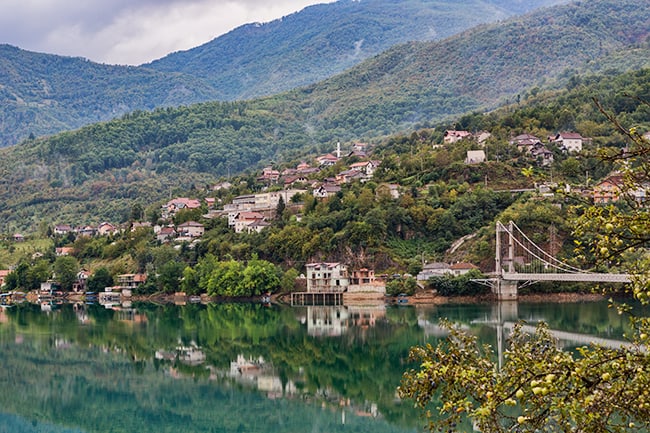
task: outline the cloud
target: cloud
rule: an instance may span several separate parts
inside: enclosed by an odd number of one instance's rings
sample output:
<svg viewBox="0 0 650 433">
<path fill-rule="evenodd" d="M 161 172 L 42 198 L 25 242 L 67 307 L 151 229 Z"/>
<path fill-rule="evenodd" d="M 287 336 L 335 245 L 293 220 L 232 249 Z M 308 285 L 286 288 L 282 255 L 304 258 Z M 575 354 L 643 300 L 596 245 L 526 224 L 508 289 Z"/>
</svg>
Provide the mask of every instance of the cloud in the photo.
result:
<svg viewBox="0 0 650 433">
<path fill-rule="evenodd" d="M 30 50 L 63 55 L 85 57 L 95 61 L 113 64 L 141 64 L 163 56 L 174 51 L 189 49 L 204 43 L 245 23 L 270 21 L 318 2 L 314 0 L 282 0 L 270 2 L 265 0 L 85 0 L 81 3 L 64 0 L 3 0 L 3 11 L 0 17 L 0 43 L 6 43 Z"/>
</svg>

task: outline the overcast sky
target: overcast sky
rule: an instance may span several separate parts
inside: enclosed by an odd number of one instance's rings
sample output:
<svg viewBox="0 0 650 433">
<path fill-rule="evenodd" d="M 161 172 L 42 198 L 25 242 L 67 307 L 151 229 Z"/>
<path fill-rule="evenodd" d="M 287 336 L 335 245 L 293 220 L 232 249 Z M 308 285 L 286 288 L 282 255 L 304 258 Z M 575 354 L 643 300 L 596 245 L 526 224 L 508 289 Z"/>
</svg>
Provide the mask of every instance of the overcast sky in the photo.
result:
<svg viewBox="0 0 650 433">
<path fill-rule="evenodd" d="M 325 3 L 330 0 L 0 0 L 0 42 L 20 47 L 27 50 L 55 54 L 84 57 L 100 63 L 137 65 L 162 57 L 170 52 L 188 49 L 202 44 L 245 23 L 258 22 L 267 22 L 299 10 L 310 4 Z"/>
</svg>

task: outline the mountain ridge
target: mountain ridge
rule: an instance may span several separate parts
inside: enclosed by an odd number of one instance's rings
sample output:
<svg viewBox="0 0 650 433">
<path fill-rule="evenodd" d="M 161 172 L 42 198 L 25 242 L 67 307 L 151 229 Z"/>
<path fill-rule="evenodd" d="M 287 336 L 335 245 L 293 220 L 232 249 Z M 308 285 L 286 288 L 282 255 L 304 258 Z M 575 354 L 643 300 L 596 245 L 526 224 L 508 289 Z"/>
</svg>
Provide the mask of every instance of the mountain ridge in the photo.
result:
<svg viewBox="0 0 650 433">
<path fill-rule="evenodd" d="M 337 73 L 394 44 L 419 37 L 430 37 L 426 29 L 439 26 L 437 37 L 441 38 L 465 29 L 474 24 L 504 17 L 506 8 L 512 4 L 514 13 L 539 6 L 564 2 L 569 0 L 536 0 L 532 3 L 513 0 L 466 0 L 462 3 L 448 0 L 376 0 L 360 2 L 346 1 L 313 6 L 279 20 L 263 25 L 248 24 L 195 49 L 170 55 L 149 64 L 138 66 L 102 65 L 82 58 L 57 56 L 29 52 L 5 45 L 0 47 L 0 146 L 15 144 L 26 137 L 47 135 L 110 119 L 135 110 L 149 110 L 158 107 L 187 105 L 202 101 L 246 99 L 270 94 L 313 83 Z M 348 10 L 362 10 L 355 14 L 349 15 Z M 255 39 L 250 35 L 265 32 Z M 440 9 L 446 13 L 436 15 Z"/>
<path fill-rule="evenodd" d="M 157 109 L 151 112 L 132 112 L 117 120 L 92 125 L 45 139 L 30 140 L 0 153 L 0 217 L 7 221 L 33 221 L 37 216 L 58 213 L 63 205 L 81 215 L 91 209 L 97 217 L 118 220 L 134 201 L 146 197 L 149 201 L 165 197 L 174 189 L 189 190 L 230 174 L 242 173 L 273 161 L 289 161 L 332 149 L 336 141 L 379 140 L 381 136 L 425 126 L 473 111 L 487 111 L 507 100 L 513 103 L 520 97 L 524 101 L 536 94 L 535 87 L 560 89 L 579 79 L 579 74 L 592 68 L 619 67 L 621 71 L 650 66 L 647 41 L 650 6 L 641 0 L 593 0 L 587 7 L 577 4 L 563 6 L 496 25 L 486 25 L 440 42 L 410 43 L 396 47 L 328 80 L 283 94 L 250 101 L 203 103 L 189 107 Z M 563 128 L 572 127 L 571 118 L 567 117 Z M 641 57 L 631 63 L 631 51 Z M 579 52 L 580 56 L 566 57 L 571 52 Z M 554 50 L 550 41 L 558 41 Z"/>
</svg>

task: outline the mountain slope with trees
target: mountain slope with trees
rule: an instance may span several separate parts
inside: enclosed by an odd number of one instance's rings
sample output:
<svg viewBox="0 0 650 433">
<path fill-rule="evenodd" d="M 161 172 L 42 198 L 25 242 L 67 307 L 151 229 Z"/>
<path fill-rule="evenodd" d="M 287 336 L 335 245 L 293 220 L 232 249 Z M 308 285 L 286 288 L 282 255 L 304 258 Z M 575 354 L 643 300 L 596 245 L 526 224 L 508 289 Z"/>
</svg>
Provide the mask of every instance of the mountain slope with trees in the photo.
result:
<svg viewBox="0 0 650 433">
<path fill-rule="evenodd" d="M 14 144 L 30 136 L 42 136 L 117 117 L 135 110 L 150 110 L 157 107 L 188 105 L 200 101 L 241 99 L 288 90 L 297 86 L 316 82 L 337 73 L 395 44 L 413 40 L 441 39 L 481 23 L 503 19 L 508 16 L 567 0 L 537 0 L 532 2 L 471 0 L 458 1 L 440 0 L 373 0 L 360 2 L 345 0 L 311 7 L 267 24 L 248 24 L 192 50 L 172 54 L 156 62 L 138 67 L 97 64 L 83 59 L 28 52 L 8 45 L 0 45 L 0 147 Z"/>
<path fill-rule="evenodd" d="M 545 80 L 571 87 L 580 82 L 578 58 L 591 54 L 589 61 L 583 60 L 582 68 L 595 61 L 597 54 L 612 51 L 612 56 L 602 58 L 602 63 L 646 50 L 644 40 L 650 8 L 641 0 L 601 1 L 550 9 L 548 15 L 533 14 L 524 21 L 518 19 L 498 26 L 487 26 L 439 43 L 409 44 L 372 59 L 347 73 L 308 88 L 268 98 L 243 102 L 206 103 L 188 107 L 159 109 L 152 112 L 133 112 L 118 120 L 93 125 L 46 139 L 31 140 L 19 146 L 3 150 L 0 160 L 0 214 L 5 222 L 19 227 L 38 226 L 38 218 L 60 217 L 65 214 L 123 221 L 129 216 L 131 205 L 138 199 L 158 200 L 169 196 L 175 190 L 197 190 L 218 178 L 243 172 L 274 161 L 278 163 L 314 156 L 334 148 L 336 141 L 368 140 L 400 129 L 413 130 L 417 120 L 429 122 L 430 126 L 448 116 L 498 104 L 503 98 L 515 102 L 517 95 L 522 95 L 520 104 L 534 100 Z M 570 128 L 588 112 L 577 111 L 590 103 L 587 99 L 582 106 L 568 105 L 559 109 L 563 116 L 553 121 L 553 132 Z M 545 49 L 554 40 L 571 44 L 573 73 L 565 72 L 565 52 Z M 540 26 L 554 31 L 547 41 L 537 37 Z M 464 55 L 444 59 L 456 48 Z M 505 56 L 516 47 L 520 47 L 517 56 Z M 536 23 L 553 18 L 557 25 Z M 585 22 L 584 27 L 567 27 L 577 22 Z M 572 37 L 575 33 L 587 35 L 582 38 Z M 541 65 L 557 65 L 556 70 Z M 643 73 L 637 80 L 648 78 Z"/>
<path fill-rule="evenodd" d="M 625 124 L 634 124 L 640 133 L 650 130 L 646 105 L 626 94 L 649 100 L 650 69 L 619 75 L 584 76 L 573 80 L 569 89 L 543 92 L 521 104 L 513 104 L 490 113 L 473 113 L 454 120 L 456 127 L 492 133 L 484 148 L 491 156 L 485 163 L 469 164 L 464 160 L 468 150 L 482 148 L 474 139 L 444 144 L 442 132 L 451 127 L 448 123 L 375 141 L 371 158 L 382 161 L 369 181 L 344 183 L 338 193 L 324 199 L 308 191 L 278 207 L 261 232 L 235 232 L 225 217 L 205 217 L 208 207 L 178 211 L 172 218 L 160 212 L 167 191 L 200 199 L 209 197 L 225 205 L 236 196 L 262 191 L 268 184 L 254 173 L 233 177 L 229 189 L 212 190 L 207 184 L 186 185 L 195 178 L 178 163 L 171 172 L 149 173 L 142 168 L 103 171 L 99 178 L 77 185 L 45 184 L 43 166 L 23 167 L 22 175 L 43 175 L 20 193 L 31 194 L 27 203 L 22 196 L 5 196 L 1 216 L 6 230 L 24 223 L 40 227 L 26 242 L 1 241 L 0 269 L 19 264 L 7 280 L 8 288 L 35 289 L 53 268 L 61 280 L 81 266 L 94 272 L 104 268 L 106 276 L 145 271 L 150 275 L 140 293 L 187 291 L 221 295 L 238 293 L 261 286 L 244 282 L 262 279 L 273 282 L 273 290 L 290 290 L 294 278 L 309 261 L 344 262 L 357 269 L 367 267 L 389 275 L 406 272 L 416 275 L 424 262 L 465 261 L 479 265 L 482 271 L 494 270 L 494 220 L 513 221 L 541 247 L 553 246 L 558 258 L 581 261 L 583 270 L 595 265 L 592 251 L 576 259 L 570 223 L 574 210 L 590 199 L 594 181 L 607 176 L 615 166 L 597 157 L 600 152 L 622 152 L 627 142 L 591 99 L 594 95 Z M 115 222 L 147 220 L 165 226 L 201 220 L 205 231 L 194 243 L 182 238 L 163 243 L 150 226 L 93 237 L 73 234 L 55 234 L 53 224 L 65 223 L 79 226 L 99 216 Z M 509 141 L 522 132 L 547 137 L 566 124 L 591 138 L 578 155 L 564 152 L 558 144 L 545 141 L 554 158 L 547 165 Z M 334 176 L 358 159 L 352 155 L 314 175 L 305 185 Z M 445 280 L 436 286 L 442 294 L 473 294 L 477 287 Z M 391 293 L 407 292 L 415 286 L 406 280 L 389 286 Z M 74 258 L 55 255 L 54 247 L 68 247 Z M 295 166 L 298 160 L 276 165 L 278 169 Z M 536 192 L 535 183 L 545 183 L 546 193 Z M 449 248 L 460 238 L 467 239 L 459 248 Z M 535 285 L 536 291 L 549 290 L 543 285 Z M 171 190 L 174 181 L 184 190 Z M 568 195 L 566 185 L 577 193 Z M 585 244 L 589 239 L 574 239 Z"/>
<path fill-rule="evenodd" d="M 542 7 L 567 2 L 560 0 L 540 0 L 528 2 L 481 0 L 450 1 L 446 0 L 414 0 L 398 2 L 394 0 L 373 0 L 365 1 L 341 0 L 333 3 L 310 6 L 299 12 L 265 24 L 247 24 L 196 48 L 171 54 L 146 66 L 167 72 L 180 72 L 202 77 L 212 83 L 229 100 L 245 99 L 276 93 L 316 82 L 341 72 L 350 67 L 397 44 L 412 41 L 440 40 L 480 24 L 497 21 Z"/>
<path fill-rule="evenodd" d="M 41 136 L 77 128 L 83 125 L 112 119 L 137 109 L 152 109 L 159 107 L 184 105 L 217 98 L 219 94 L 214 89 L 199 78 L 160 72 L 144 68 L 98 64 L 84 59 L 29 52 L 9 45 L 0 45 L 0 147 L 15 143 L 30 136 Z"/>
</svg>

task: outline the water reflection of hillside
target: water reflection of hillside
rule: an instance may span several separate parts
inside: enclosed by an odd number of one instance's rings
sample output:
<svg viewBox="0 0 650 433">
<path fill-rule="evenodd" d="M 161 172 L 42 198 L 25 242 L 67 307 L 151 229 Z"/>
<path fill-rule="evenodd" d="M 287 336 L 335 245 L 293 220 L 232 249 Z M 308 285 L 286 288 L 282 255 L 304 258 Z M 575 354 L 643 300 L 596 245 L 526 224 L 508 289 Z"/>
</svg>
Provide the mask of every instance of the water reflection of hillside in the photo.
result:
<svg viewBox="0 0 650 433">
<path fill-rule="evenodd" d="M 470 329 L 490 344 L 497 344 L 493 325 L 494 305 L 391 306 L 288 307 L 239 304 L 189 305 L 185 306 L 138 304 L 130 306 L 62 305 L 46 313 L 36 303 L 0 310 L 0 387 L 0 404 L 7 413 L 20 414 L 26 418 L 53 421 L 89 432 L 111 431 L 110 420 L 125 418 L 123 431 L 185 432 L 191 419 L 191 431 L 237 431 L 268 432 L 335 431 L 357 422 L 358 431 L 411 431 L 420 424 L 415 411 L 394 397 L 402 372 L 408 367 L 407 354 L 411 346 L 435 341 L 444 336 L 438 321 L 444 316 Z M 520 305 L 502 318 L 545 318 L 553 328 L 579 332 L 597 330 L 613 335 L 622 331 L 623 318 L 613 314 L 606 304 L 582 305 Z"/>
</svg>

